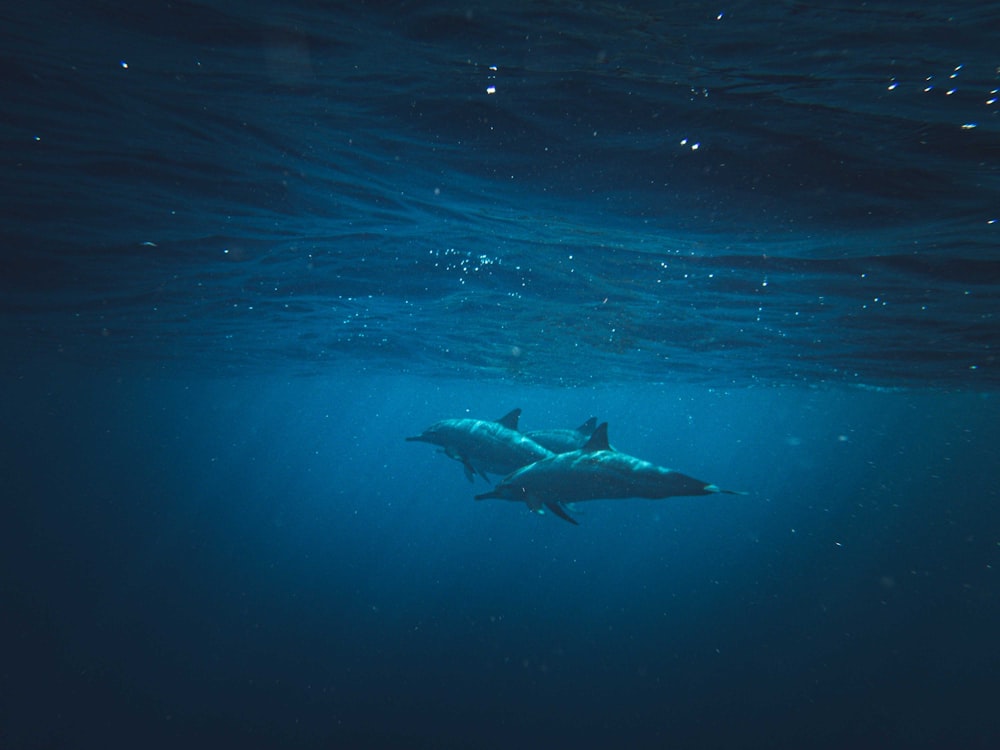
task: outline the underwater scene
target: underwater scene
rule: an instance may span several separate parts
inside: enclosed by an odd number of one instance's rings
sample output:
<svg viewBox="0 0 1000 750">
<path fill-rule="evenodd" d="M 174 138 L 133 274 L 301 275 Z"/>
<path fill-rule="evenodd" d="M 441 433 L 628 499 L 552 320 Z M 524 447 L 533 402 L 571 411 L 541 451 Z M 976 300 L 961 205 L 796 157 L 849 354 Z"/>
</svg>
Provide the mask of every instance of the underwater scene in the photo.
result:
<svg viewBox="0 0 1000 750">
<path fill-rule="evenodd" d="M 0 448 L 0 610 L 6 635 L 0 672 L 0 747 L 14 750 L 122 746 L 153 748 L 994 748 L 1000 746 L 1000 489 L 1000 3 L 791 2 L 411 2 L 43 0 L 0 9 L 3 79 L 0 175 Z"/>
</svg>

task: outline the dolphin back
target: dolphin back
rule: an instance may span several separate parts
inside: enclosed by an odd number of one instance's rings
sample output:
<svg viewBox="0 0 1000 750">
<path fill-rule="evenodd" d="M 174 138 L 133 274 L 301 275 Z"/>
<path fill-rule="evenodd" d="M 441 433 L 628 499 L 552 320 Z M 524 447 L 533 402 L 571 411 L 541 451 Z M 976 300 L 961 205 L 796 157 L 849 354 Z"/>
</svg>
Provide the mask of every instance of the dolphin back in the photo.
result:
<svg viewBox="0 0 1000 750">
<path fill-rule="evenodd" d="M 595 430 L 597 422 L 596 417 L 592 417 L 576 428 L 572 429 L 558 429 L 527 431 L 523 434 L 554 453 L 568 453 L 583 448 Z"/>
</svg>

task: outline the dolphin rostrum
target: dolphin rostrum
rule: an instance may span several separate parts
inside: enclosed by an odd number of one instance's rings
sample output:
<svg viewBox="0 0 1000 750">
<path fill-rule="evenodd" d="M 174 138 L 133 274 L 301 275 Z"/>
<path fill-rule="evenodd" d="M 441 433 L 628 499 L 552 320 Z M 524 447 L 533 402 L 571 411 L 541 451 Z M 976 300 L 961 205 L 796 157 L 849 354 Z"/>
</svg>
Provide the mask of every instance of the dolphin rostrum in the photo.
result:
<svg viewBox="0 0 1000 750">
<path fill-rule="evenodd" d="M 637 497 L 655 499 L 676 496 L 694 496 L 718 493 L 739 494 L 623 453 L 609 449 L 606 423 L 602 423 L 594 432 L 584 447 L 576 451 L 555 455 L 519 469 L 502 479 L 493 490 L 476 496 L 476 501 L 494 498 L 525 502 L 531 510 L 536 512 L 545 507 L 561 518 L 573 524 L 578 524 L 566 511 L 565 504 L 587 500 Z"/>
<path fill-rule="evenodd" d="M 407 441 L 421 441 L 441 446 L 446 455 L 462 463 L 467 477 L 471 483 L 477 473 L 489 482 L 488 474 L 507 475 L 528 464 L 553 456 L 553 453 L 519 432 L 517 428 L 521 409 L 515 409 L 496 421 L 472 419 L 467 418 L 442 420 L 431 425 L 420 435 L 406 438 Z"/>
<path fill-rule="evenodd" d="M 575 429 L 557 429 L 528 431 L 523 434 L 554 453 L 565 453 L 581 449 L 594 432 L 597 424 L 597 417 L 592 417 Z"/>
</svg>

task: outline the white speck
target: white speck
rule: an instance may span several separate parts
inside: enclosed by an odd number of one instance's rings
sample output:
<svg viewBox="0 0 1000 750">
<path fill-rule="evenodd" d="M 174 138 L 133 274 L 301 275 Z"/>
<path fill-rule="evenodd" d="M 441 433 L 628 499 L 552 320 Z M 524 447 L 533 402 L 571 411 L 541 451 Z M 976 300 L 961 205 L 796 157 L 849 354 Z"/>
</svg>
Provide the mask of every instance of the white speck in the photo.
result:
<svg viewBox="0 0 1000 750">
<path fill-rule="evenodd" d="M 121 68 L 126 69 L 128 68 L 128 64 L 126 61 L 122 60 L 121 59 L 120 64 Z"/>
<path fill-rule="evenodd" d="M 496 87 L 491 85 L 486 88 L 486 93 L 491 95 L 496 93 Z"/>
<path fill-rule="evenodd" d="M 965 123 L 960 127 L 964 130 L 969 130 L 973 129 L 977 127 L 977 123 Z"/>
</svg>

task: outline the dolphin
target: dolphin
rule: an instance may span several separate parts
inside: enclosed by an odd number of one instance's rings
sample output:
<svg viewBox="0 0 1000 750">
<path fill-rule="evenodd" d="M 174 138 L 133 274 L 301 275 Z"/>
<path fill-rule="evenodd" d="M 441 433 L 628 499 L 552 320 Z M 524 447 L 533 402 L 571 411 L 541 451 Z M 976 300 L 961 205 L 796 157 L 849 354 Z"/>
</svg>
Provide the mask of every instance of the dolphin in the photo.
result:
<svg viewBox="0 0 1000 750">
<path fill-rule="evenodd" d="M 462 463 L 468 480 L 472 482 L 476 473 L 489 481 L 487 474 L 506 475 L 528 464 L 551 457 L 553 453 L 518 431 L 518 420 L 522 409 L 515 409 L 496 421 L 472 419 L 450 419 L 436 422 L 417 436 L 407 437 L 405 441 L 421 441 L 441 446 L 446 455 Z"/>
<path fill-rule="evenodd" d="M 581 449 L 593 433 L 597 424 L 597 417 L 592 417 L 575 429 L 560 429 L 528 431 L 523 434 L 554 453 L 565 453 Z"/>
<path fill-rule="evenodd" d="M 719 493 L 740 494 L 651 463 L 609 448 L 606 422 L 598 426 L 585 445 L 578 450 L 549 457 L 518 469 L 501 480 L 492 491 L 475 496 L 475 500 L 500 499 L 526 502 L 530 510 L 537 512 L 544 507 L 568 522 L 578 524 L 565 509 L 566 504 L 587 500 L 632 498 L 637 497 L 655 499 L 677 496 L 695 496 Z"/>
</svg>

